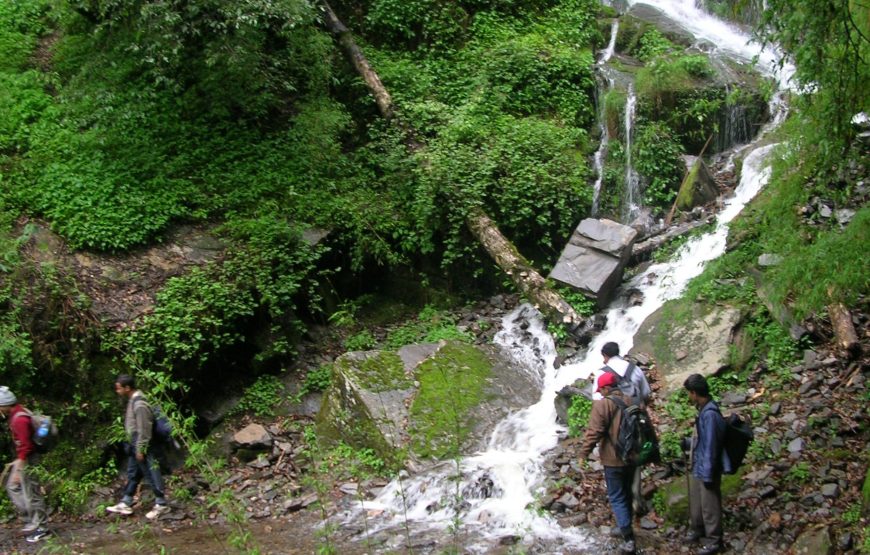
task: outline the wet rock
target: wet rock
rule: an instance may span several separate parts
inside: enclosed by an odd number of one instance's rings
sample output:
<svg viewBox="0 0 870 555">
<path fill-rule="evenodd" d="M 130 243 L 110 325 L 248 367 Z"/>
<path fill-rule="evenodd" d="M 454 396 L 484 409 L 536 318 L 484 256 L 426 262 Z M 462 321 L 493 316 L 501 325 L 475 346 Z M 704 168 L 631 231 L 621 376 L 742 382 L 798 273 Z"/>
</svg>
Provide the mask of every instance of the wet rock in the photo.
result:
<svg viewBox="0 0 870 555">
<path fill-rule="evenodd" d="M 574 511 L 580 506 L 580 502 L 573 494 L 569 493 L 564 493 L 556 502 L 560 504 L 567 510 Z"/>
</svg>

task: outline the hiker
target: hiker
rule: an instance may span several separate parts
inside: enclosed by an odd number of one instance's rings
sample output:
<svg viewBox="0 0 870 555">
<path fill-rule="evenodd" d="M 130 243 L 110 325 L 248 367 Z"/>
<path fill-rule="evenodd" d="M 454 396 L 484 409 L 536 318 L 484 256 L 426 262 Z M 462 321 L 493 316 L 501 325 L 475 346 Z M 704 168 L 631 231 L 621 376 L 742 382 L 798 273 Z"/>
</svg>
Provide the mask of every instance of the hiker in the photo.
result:
<svg viewBox="0 0 870 555">
<path fill-rule="evenodd" d="M 127 448 L 128 459 L 127 480 L 122 499 L 118 504 L 106 508 L 108 512 L 124 515 L 130 515 L 134 512 L 132 506 L 134 496 L 140 483 L 144 477 L 154 491 L 155 505 L 145 516 L 149 519 L 155 519 L 170 510 L 165 498 L 164 484 L 157 455 L 153 447 L 152 436 L 154 417 L 153 411 L 140 390 L 136 388 L 134 376 L 122 374 L 117 377 L 114 385 L 115 391 L 120 397 L 126 399 L 125 428 L 129 441 Z"/>
<path fill-rule="evenodd" d="M 723 546 L 723 537 L 721 495 L 721 478 L 723 473 L 730 465 L 723 443 L 726 427 L 726 423 L 716 402 L 712 400 L 707 381 L 701 374 L 693 374 L 686 379 L 684 384 L 689 400 L 699 411 L 696 421 L 690 446 L 689 489 L 690 529 L 685 539 L 687 543 L 703 543 L 696 555 L 711 555 L 720 551 Z"/>
<path fill-rule="evenodd" d="M 579 454 L 581 466 L 588 457 L 597 443 L 599 450 L 599 459 L 604 468 L 604 472 L 608 498 L 617 523 L 616 527 L 611 528 L 610 535 L 624 540 L 619 549 L 626 554 L 635 554 L 635 542 L 632 524 L 633 517 L 632 506 L 632 482 L 636 467 L 627 465 L 619 456 L 616 449 L 622 412 L 619 406 L 608 396 L 621 397 L 626 404 L 632 401 L 617 389 L 617 377 L 609 372 L 601 375 L 597 381 L 597 389 L 602 393 L 603 398 L 594 402 Z"/>
<path fill-rule="evenodd" d="M 26 542 L 36 543 L 51 533 L 44 525 L 47 519 L 45 503 L 38 484 L 28 467 L 36 462 L 36 447 L 32 439 L 33 430 L 29 411 L 18 402 L 16 397 L 8 387 L 0 385 L 0 413 L 8 420 L 16 455 L 14 462 L 7 464 L 2 476 L 7 476 L 6 489 L 10 499 L 18 511 L 24 516 L 26 523 L 22 529 L 22 533 L 26 534 Z"/>
<path fill-rule="evenodd" d="M 625 378 L 620 385 L 620 390 L 634 398 L 643 408 L 650 403 L 651 388 L 642 370 L 636 365 L 619 356 L 619 345 L 614 342 L 606 342 L 601 349 L 604 365 L 595 375 L 596 379 L 605 373 L 615 372 L 619 378 Z M 636 514 L 642 515 L 648 513 L 648 506 L 642 494 L 641 468 L 637 467 L 632 482 L 632 487 L 634 510 Z M 601 398 L 601 395 L 596 388 L 593 393 L 593 399 Z"/>
<path fill-rule="evenodd" d="M 625 378 L 626 382 L 619 385 L 620 390 L 633 397 L 644 406 L 650 402 L 651 388 L 642 370 L 636 365 L 619 356 L 619 345 L 614 342 L 606 342 L 600 351 L 604 361 L 604 366 L 596 371 L 593 383 L 597 383 L 598 376 L 606 372 L 615 372 L 618 378 Z M 597 388 L 593 392 L 593 399 L 596 400 L 602 397 Z"/>
</svg>

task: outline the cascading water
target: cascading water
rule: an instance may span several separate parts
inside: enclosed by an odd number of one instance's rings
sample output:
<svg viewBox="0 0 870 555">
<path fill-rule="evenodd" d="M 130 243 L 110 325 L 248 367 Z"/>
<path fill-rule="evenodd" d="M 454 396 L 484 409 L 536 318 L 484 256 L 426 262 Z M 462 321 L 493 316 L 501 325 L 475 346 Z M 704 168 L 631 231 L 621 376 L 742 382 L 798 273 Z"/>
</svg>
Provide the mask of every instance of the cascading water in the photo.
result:
<svg viewBox="0 0 870 555">
<path fill-rule="evenodd" d="M 592 548 L 595 540 L 577 528 L 562 529 L 554 520 L 531 510 L 535 496 L 542 491 L 544 453 L 556 446 L 561 428 L 555 422 L 554 395 L 561 387 L 591 374 L 601 364 L 600 349 L 606 341 L 616 341 L 624 352 L 632 348 L 634 335 L 643 321 L 667 300 L 678 297 L 690 279 L 700 274 L 706 263 L 724 253 L 728 224 L 764 185 L 770 176 L 765 161 L 775 144 L 752 150 L 744 159 L 739 186 L 718 215 L 715 230 L 686 243 L 671 262 L 654 265 L 626 285 L 643 293 L 642 304 L 630 307 L 618 300 L 608 309 L 606 329 L 592 342 L 582 360 L 554 369 L 555 348 L 535 309 L 525 304 L 504 318 L 502 330 L 497 334 L 495 342 L 510 351 L 517 363 L 540 378 L 540 401 L 507 417 L 494 429 L 486 451 L 459 460 L 442 463 L 417 475 L 392 481 L 374 501 L 364 503 L 361 508 L 374 516 L 367 523 L 367 533 L 372 536 L 386 531 L 387 549 L 402 548 L 405 533 L 419 539 L 428 532 L 435 535 L 428 545 L 436 546 L 461 531 L 463 549 L 483 553 L 492 547 L 499 536 L 518 536 L 526 541 L 533 540 L 540 552 L 555 553 L 565 550 Z M 758 54 L 763 72 L 771 74 L 773 55 L 748 46 L 748 37 L 694 7 L 694 0 L 648 1 L 730 54 L 748 60 Z M 785 108 L 778 96 L 771 103 L 773 118 L 761 135 L 784 120 Z M 777 76 L 782 85 L 789 75 L 788 68 Z M 359 518 L 359 512 L 348 519 Z"/>
<path fill-rule="evenodd" d="M 592 216 L 598 215 L 600 192 L 603 181 L 604 171 L 604 162 L 609 141 L 609 131 L 606 124 L 605 115 L 604 97 L 614 84 L 614 80 L 603 71 L 599 71 L 599 82 L 604 84 L 599 87 L 597 95 L 599 100 L 599 126 L 601 138 L 599 146 L 593 158 L 593 164 L 596 175 L 596 180 L 593 187 L 593 194 L 591 212 Z M 602 69 L 604 65 L 613 55 L 620 22 L 616 18 L 612 23 L 609 43 L 598 59 L 596 67 Z"/>
<path fill-rule="evenodd" d="M 639 175 L 632 165 L 631 152 L 631 143 L 637 98 L 634 90 L 633 83 L 628 87 L 624 117 L 625 123 L 624 137 L 625 167 L 625 206 L 623 212 L 623 219 L 624 223 L 630 223 L 638 213 L 641 207 L 641 201 L 639 191 Z"/>
</svg>

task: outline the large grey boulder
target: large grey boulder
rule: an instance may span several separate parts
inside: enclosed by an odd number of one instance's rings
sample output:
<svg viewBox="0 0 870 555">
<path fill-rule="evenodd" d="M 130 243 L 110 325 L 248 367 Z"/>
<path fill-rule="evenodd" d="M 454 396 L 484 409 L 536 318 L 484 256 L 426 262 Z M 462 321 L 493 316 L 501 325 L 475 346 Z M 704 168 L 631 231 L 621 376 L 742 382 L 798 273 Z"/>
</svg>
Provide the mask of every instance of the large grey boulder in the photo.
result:
<svg viewBox="0 0 870 555">
<path fill-rule="evenodd" d="M 654 356 L 666 392 L 678 391 L 687 377 L 695 372 L 710 377 L 727 368 L 744 364 L 751 352 L 752 346 L 742 329 L 743 315 L 738 309 L 726 306 L 711 306 L 694 303 L 688 306 L 678 301 L 666 304 L 647 318 L 636 333 L 631 354 L 645 353 Z M 683 314 L 677 315 L 677 308 L 684 308 Z"/>
<path fill-rule="evenodd" d="M 413 345 L 404 347 L 397 352 L 383 351 L 352 352 L 341 356 L 335 363 L 332 382 L 325 394 L 317 422 L 319 436 L 336 441 L 340 440 L 357 448 L 372 448 L 388 465 L 414 468 L 420 460 L 445 458 L 479 450 L 495 424 L 511 412 L 534 403 L 540 390 L 533 377 L 516 365 L 497 345 L 478 346 L 444 341 L 437 344 Z"/>
<path fill-rule="evenodd" d="M 607 219 L 598 220 L 589 218 L 580 222 L 549 276 L 551 279 L 574 288 L 595 299 L 601 307 L 606 305 L 622 279 L 623 271 L 631 254 L 633 244 L 637 236 L 637 230 Z"/>
</svg>

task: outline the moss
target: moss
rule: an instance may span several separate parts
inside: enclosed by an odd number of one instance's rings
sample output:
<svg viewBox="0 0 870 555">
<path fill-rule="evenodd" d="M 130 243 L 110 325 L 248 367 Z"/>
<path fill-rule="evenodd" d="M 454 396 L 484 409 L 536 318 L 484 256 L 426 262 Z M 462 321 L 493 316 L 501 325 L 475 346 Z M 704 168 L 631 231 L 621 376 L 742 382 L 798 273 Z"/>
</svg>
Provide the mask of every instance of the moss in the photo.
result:
<svg viewBox="0 0 870 555">
<path fill-rule="evenodd" d="M 700 158 L 692 167 L 683 182 L 680 188 L 677 199 L 677 205 L 680 210 L 690 210 L 693 205 L 693 192 L 700 168 Z"/>
<path fill-rule="evenodd" d="M 487 379 L 491 373 L 491 364 L 484 354 L 474 346 L 451 342 L 440 349 L 437 354 L 419 365 L 417 377 L 420 383 L 420 390 L 411 407 L 411 423 L 409 427 L 412 452 L 423 458 L 446 458 L 458 456 L 460 448 L 471 429 L 470 410 L 483 399 Z"/>
<path fill-rule="evenodd" d="M 341 358 L 335 363 L 341 366 L 341 370 L 353 378 L 361 388 L 374 392 L 406 389 L 412 386 L 412 381 L 405 375 L 404 366 L 400 358 L 395 352 L 382 351 L 380 352 L 366 354 L 364 360 L 355 362 L 345 358 Z"/>
</svg>

